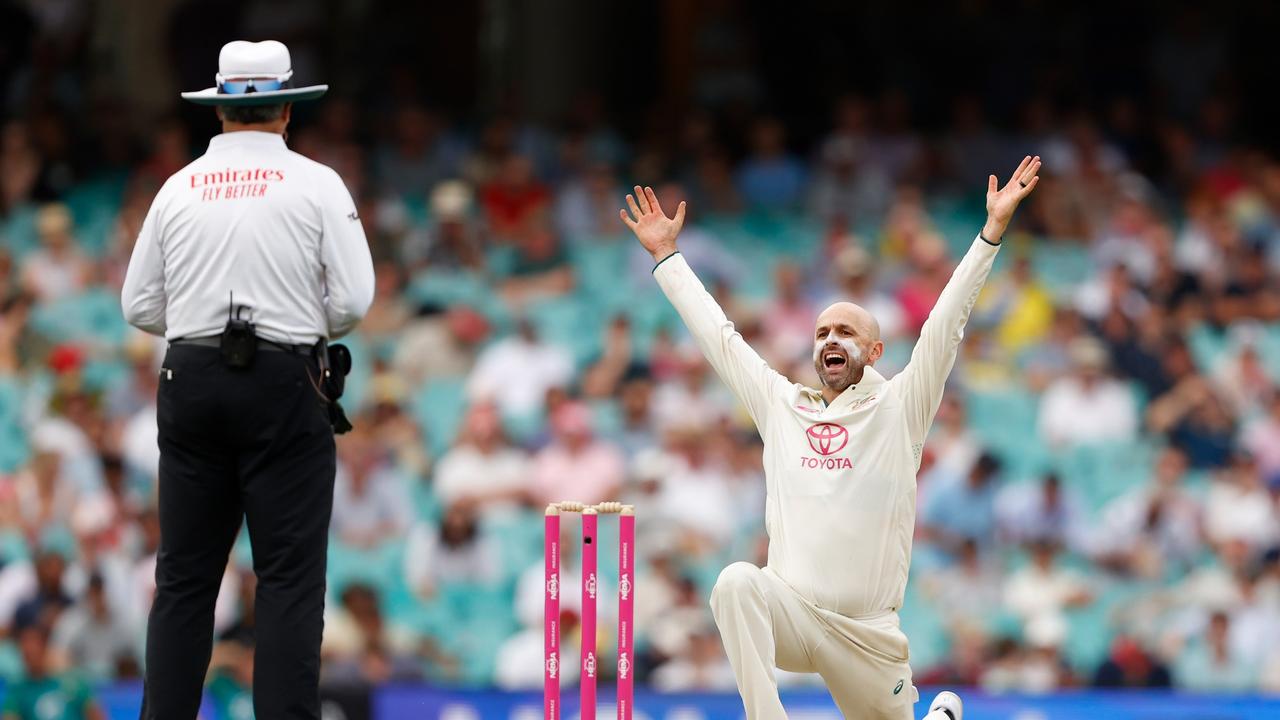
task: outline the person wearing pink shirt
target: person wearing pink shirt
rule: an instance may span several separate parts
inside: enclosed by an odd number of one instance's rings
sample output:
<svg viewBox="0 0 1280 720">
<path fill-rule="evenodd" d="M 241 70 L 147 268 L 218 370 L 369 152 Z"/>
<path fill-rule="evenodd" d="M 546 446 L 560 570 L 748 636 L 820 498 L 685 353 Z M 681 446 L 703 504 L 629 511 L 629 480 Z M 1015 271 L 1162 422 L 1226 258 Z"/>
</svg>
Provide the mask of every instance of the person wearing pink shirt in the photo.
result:
<svg viewBox="0 0 1280 720">
<path fill-rule="evenodd" d="M 613 445 L 595 438 L 593 433 L 590 412 L 586 406 L 578 403 L 568 403 L 557 410 L 550 420 L 554 439 L 534 457 L 533 492 L 543 502 L 573 501 L 593 504 L 615 498 L 621 486 L 624 473 L 624 463 L 622 453 Z"/>
</svg>

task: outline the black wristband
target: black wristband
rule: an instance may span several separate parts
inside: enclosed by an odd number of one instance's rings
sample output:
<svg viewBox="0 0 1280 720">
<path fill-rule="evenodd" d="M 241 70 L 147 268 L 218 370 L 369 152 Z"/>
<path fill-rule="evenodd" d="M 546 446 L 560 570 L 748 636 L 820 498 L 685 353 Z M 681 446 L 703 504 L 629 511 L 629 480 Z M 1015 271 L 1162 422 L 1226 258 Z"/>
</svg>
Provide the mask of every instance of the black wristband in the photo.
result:
<svg viewBox="0 0 1280 720">
<path fill-rule="evenodd" d="M 1000 247 L 1000 242 L 993 242 L 984 236 L 980 230 L 979 238 L 988 244 L 994 247 Z"/>
</svg>

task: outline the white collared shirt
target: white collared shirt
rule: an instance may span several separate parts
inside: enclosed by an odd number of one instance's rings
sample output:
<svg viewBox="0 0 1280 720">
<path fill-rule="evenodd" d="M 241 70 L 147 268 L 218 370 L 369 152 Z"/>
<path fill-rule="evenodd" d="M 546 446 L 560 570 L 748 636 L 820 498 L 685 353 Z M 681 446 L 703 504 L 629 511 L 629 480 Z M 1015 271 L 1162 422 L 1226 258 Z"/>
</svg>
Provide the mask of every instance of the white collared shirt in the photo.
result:
<svg viewBox="0 0 1280 720">
<path fill-rule="evenodd" d="M 321 337 L 336 338 L 351 330 L 370 307 L 374 290 L 374 276 L 369 248 L 353 201 L 337 172 L 288 149 L 279 134 L 239 130 L 213 137 L 205 154 L 168 179 L 152 203 L 135 245 L 123 287 L 122 304 L 126 321 L 140 329 L 171 339 L 213 336 L 224 331 L 232 293 L 235 305 L 248 308 L 241 316 L 254 322 L 259 337 L 290 344 L 311 344 Z"/>
</svg>

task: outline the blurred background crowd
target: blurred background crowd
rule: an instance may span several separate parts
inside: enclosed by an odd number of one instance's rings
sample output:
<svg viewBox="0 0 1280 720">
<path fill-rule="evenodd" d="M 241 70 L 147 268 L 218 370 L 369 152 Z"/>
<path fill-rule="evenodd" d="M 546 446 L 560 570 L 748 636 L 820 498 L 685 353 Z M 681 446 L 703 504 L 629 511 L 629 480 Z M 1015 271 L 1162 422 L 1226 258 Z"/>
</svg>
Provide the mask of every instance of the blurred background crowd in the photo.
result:
<svg viewBox="0 0 1280 720">
<path fill-rule="evenodd" d="M 1187 5 L 1156 19 L 1117 6 L 1102 14 L 1030 3 L 963 3 L 926 22 L 894 9 L 846 10 L 824 3 L 775 19 L 757 2 L 659 3 L 628 22 L 595 4 L 549 1 L 545 15 L 503 0 L 449 8 L 365 1 L 0 2 L 0 660 L 0 675 L 18 684 L 74 675 L 90 682 L 137 678 L 157 546 L 155 390 L 164 343 L 127 328 L 119 313 L 119 288 L 139 226 L 160 183 L 201 151 L 216 127 L 210 110 L 178 106 L 177 90 L 208 87 L 224 40 L 274 37 L 290 44 L 301 81 L 330 80 L 336 89 L 317 106 L 296 109 L 289 145 L 339 170 L 357 200 L 377 265 L 377 297 L 368 318 L 347 341 L 357 359 L 345 402 L 357 429 L 340 439 L 324 650 L 326 683 L 356 685 L 415 679 L 437 684 L 537 688 L 541 678 L 541 512 L 546 501 L 620 499 L 638 506 L 637 669 L 641 681 L 666 690 L 734 687 L 705 599 L 720 569 L 735 559 L 764 563 L 762 447 L 748 419 L 694 349 L 616 216 L 627 187 L 652 183 L 666 207 L 689 200 L 682 251 L 754 347 L 789 378 L 812 385 L 811 323 L 828 301 L 849 298 L 877 315 L 887 344 L 882 373 L 899 370 L 957 258 L 981 227 L 986 174 L 1007 172 L 1028 152 L 1044 157 L 1043 183 L 1017 219 L 977 308 L 921 464 L 914 565 L 903 615 L 917 682 L 1036 692 L 1077 685 L 1280 691 L 1280 164 L 1262 136 L 1276 108 L 1241 91 L 1257 73 L 1250 27 L 1274 22 L 1275 8 L 1241 5 L 1232 18 Z M 229 561 L 217 611 L 212 693 L 232 705 L 252 678 L 254 576 L 246 537 Z M 576 648 L 575 522 L 565 522 L 565 657 Z M 602 592 L 601 668 L 612 668 L 614 597 Z M 604 588 L 616 583 L 616 538 L 602 521 Z M 1102 38 L 1082 59 L 1081 37 Z"/>
</svg>

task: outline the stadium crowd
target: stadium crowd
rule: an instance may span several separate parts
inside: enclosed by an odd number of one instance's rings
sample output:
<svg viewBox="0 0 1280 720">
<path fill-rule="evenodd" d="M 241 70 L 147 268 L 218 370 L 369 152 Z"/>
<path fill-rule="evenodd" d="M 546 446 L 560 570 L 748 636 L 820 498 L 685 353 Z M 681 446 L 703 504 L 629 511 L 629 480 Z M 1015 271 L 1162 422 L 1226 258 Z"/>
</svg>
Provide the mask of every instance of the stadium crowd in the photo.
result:
<svg viewBox="0 0 1280 720">
<path fill-rule="evenodd" d="M 1280 162 L 1260 150 L 1231 143 L 1232 106 L 1207 98 L 1193 119 L 1146 124 L 1124 101 L 1099 114 L 1030 99 L 1012 128 L 991 124 L 976 101 L 960 96 L 943 132 L 921 132 L 902 92 L 838 98 L 822 138 L 793 143 L 786 123 L 767 113 L 730 125 L 713 109 L 691 108 L 671 133 L 625 133 L 588 97 L 561 123 L 536 124 L 513 112 L 462 123 L 419 103 L 402 102 L 371 128 L 353 100 L 334 96 L 289 134 L 292 148 L 338 169 L 357 200 L 377 264 L 377 298 L 367 319 L 347 341 L 357 359 L 346 400 L 356 430 L 340 438 L 324 651 L 326 682 L 353 684 L 406 680 L 530 689 L 541 682 L 541 511 L 547 501 L 621 499 L 639 508 L 637 615 L 640 679 L 664 690 L 734 687 L 705 599 L 719 570 L 733 560 L 764 561 L 761 443 L 746 417 L 693 348 L 616 215 L 627 186 L 652 183 L 668 208 L 687 198 L 691 216 L 680 246 L 748 340 L 789 378 L 812 385 L 812 320 L 831 299 L 852 299 L 876 314 L 886 342 L 885 375 L 900 369 L 959 252 L 979 229 L 985 174 L 1031 152 L 1044 157 L 1043 183 L 1012 231 L 977 308 L 921 464 L 914 566 L 903 617 L 918 682 L 1034 692 L 1075 685 L 1280 691 Z M 86 136 L 62 96 L 56 61 L 5 79 L 14 109 L 0 133 L 0 676 L 21 684 L 70 673 L 92 682 L 136 678 L 157 549 L 155 391 L 164 343 L 128 329 L 119 313 L 120 284 L 140 223 L 159 184 L 201 150 L 184 122 L 161 122 L 137 152 L 115 146 L 114 126 Z M 222 698 L 244 693 L 251 674 L 254 578 L 246 537 L 230 559 L 218 603 L 212 691 Z M 565 656 L 573 655 L 577 593 L 565 592 Z M 577 589 L 573 538 L 566 536 L 563 587 Z M 607 620 L 600 624 L 605 670 L 616 639 Z"/>
</svg>

